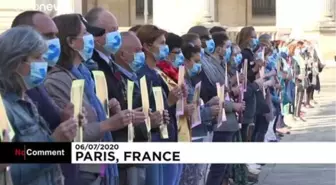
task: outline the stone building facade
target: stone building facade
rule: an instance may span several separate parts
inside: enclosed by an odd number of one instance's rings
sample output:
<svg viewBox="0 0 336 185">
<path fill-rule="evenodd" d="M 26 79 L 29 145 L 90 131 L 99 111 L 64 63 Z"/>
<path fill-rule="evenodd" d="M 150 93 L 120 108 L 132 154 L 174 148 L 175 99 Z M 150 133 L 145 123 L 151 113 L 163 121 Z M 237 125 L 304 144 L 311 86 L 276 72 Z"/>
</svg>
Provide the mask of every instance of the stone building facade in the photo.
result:
<svg viewBox="0 0 336 185">
<path fill-rule="evenodd" d="M 144 23 L 145 3 L 147 1 L 148 6 L 147 23 L 154 23 L 168 30 L 183 34 L 191 25 L 200 24 L 206 22 L 210 25 L 221 25 L 229 27 L 229 31 L 232 38 L 244 25 L 253 25 L 259 33 L 272 33 L 274 37 L 278 37 L 281 30 L 291 33 L 291 37 L 312 39 L 317 41 L 326 60 L 333 60 L 336 53 L 335 10 L 336 0 L 10 0 L 0 4 L 0 33 L 8 28 L 12 20 L 19 12 L 30 9 L 37 9 L 49 13 L 51 16 L 66 13 L 86 13 L 90 8 L 98 6 L 108 9 L 116 15 L 122 30 L 126 29 L 131 26 Z"/>
</svg>

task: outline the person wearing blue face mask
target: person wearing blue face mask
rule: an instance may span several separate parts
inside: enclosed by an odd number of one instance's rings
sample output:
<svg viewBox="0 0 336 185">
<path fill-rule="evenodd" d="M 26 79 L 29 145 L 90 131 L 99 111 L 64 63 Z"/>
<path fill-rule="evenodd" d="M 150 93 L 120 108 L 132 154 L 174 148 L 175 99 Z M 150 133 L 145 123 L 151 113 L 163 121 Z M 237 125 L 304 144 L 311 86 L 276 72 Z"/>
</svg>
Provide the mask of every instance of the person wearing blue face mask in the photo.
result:
<svg viewBox="0 0 336 185">
<path fill-rule="evenodd" d="M 183 65 L 184 57 L 182 51 L 181 53 L 182 38 L 179 36 L 173 33 L 168 33 L 166 36 L 166 42 L 169 49 L 169 53 L 164 60 L 159 61 L 157 64 L 158 69 L 161 71 L 170 78 L 176 83 L 177 83 L 178 79 L 178 70 L 179 66 Z"/>
<path fill-rule="evenodd" d="M 122 46 L 115 55 L 115 60 L 110 66 L 104 62 L 99 64 L 99 70 L 103 71 L 105 75 L 107 83 L 109 99 L 115 98 L 120 104 L 121 110 L 127 109 L 127 100 L 124 95 L 127 93 L 127 80 L 133 81 L 135 83 L 134 88 L 134 93 L 133 102 L 134 108 L 138 108 L 141 107 L 140 89 L 139 82 L 136 72 L 139 64 L 137 60 L 144 60 L 144 54 L 142 51 L 142 46 L 139 40 L 133 32 L 122 32 Z M 146 165 L 126 164 L 128 165 L 119 165 L 119 185 L 145 185 Z M 135 136 L 134 141 L 141 142 L 147 142 L 148 138 L 147 133 L 142 131 L 147 129 L 144 123 L 145 115 L 140 109 L 134 109 L 134 114 L 132 121 L 135 131 Z M 128 137 L 127 126 L 126 128 L 113 132 L 113 137 L 115 141 L 122 142 L 128 142 Z M 158 124 L 159 120 L 154 117 L 160 117 L 161 113 L 157 111 L 150 115 L 152 124 Z M 119 79 L 115 78 L 114 74 L 119 74 Z M 113 74 L 111 71 L 112 68 Z"/>
<path fill-rule="evenodd" d="M 91 25 L 105 30 L 105 33 L 102 35 L 94 37 L 95 43 L 95 47 L 94 52 L 92 58 L 94 62 L 104 61 L 110 65 L 114 59 L 114 55 L 120 48 L 122 44 L 122 41 L 120 33 L 118 30 L 119 28 L 118 22 L 115 16 L 110 12 L 104 8 L 96 7 L 88 11 L 85 15 L 85 20 Z"/>
<path fill-rule="evenodd" d="M 31 26 L 39 32 L 43 36 L 47 43 L 48 47 L 47 51 L 43 55 L 43 59 L 47 62 L 49 67 L 52 67 L 56 65 L 58 61 L 60 53 L 60 45 L 59 40 L 56 35 L 58 33 L 58 29 L 53 21 L 49 16 L 42 12 L 38 11 L 25 11 L 20 14 L 13 20 L 12 27 L 14 27 L 26 25 Z M 26 92 L 31 99 L 38 104 L 38 110 L 40 114 L 49 124 L 51 130 L 54 130 L 61 122 L 67 120 L 70 116 L 74 106 L 70 103 L 62 110 L 55 106 L 53 102 L 48 95 L 42 83 L 40 85 L 30 89 Z"/>
<path fill-rule="evenodd" d="M 51 69 L 44 83 L 48 93 L 54 100 L 58 107 L 62 108 L 71 98 L 71 90 L 72 82 L 77 79 L 83 79 L 85 83 L 83 101 L 83 106 L 86 111 L 87 124 L 83 125 L 84 130 L 83 137 L 83 141 L 100 142 L 109 142 L 113 141 L 111 132 L 117 131 L 126 127 L 131 122 L 134 115 L 133 111 L 129 110 L 120 110 L 120 106 L 117 100 L 111 99 L 108 103 L 112 117 L 107 118 L 106 113 L 107 105 L 102 105 L 95 93 L 95 85 L 90 70 L 84 65 L 85 61 L 91 58 L 94 47 L 94 36 L 98 36 L 105 33 L 95 27 L 89 26 L 80 14 L 67 14 L 53 17 L 53 19 L 60 32 L 57 35 L 60 39 L 62 46 L 60 60 L 56 66 Z M 119 180 L 118 173 L 118 166 L 115 164 L 99 164 L 95 165 L 89 164 L 88 165 L 80 164 L 77 179 L 77 184 L 90 185 L 94 182 L 105 185 L 117 185 Z"/>
<path fill-rule="evenodd" d="M 215 42 L 209 40 L 213 40 L 212 39 L 208 29 L 206 27 L 202 26 L 195 26 L 191 28 L 190 28 L 187 34 L 191 33 L 196 34 L 198 35 L 200 40 L 201 40 L 201 46 L 204 50 L 204 53 L 205 54 L 201 54 L 201 60 L 203 68 L 203 72 L 205 72 L 207 76 L 211 83 L 215 85 L 218 81 L 221 85 L 225 82 L 225 71 L 223 67 L 222 68 L 221 63 L 215 56 L 214 58 L 213 53 L 215 49 L 215 43 L 210 47 L 212 48 L 208 48 L 209 44 L 206 43 Z M 203 53 L 202 50 L 200 51 Z"/>
<path fill-rule="evenodd" d="M 137 36 L 142 44 L 145 55 L 145 65 L 137 71 L 138 78 L 140 79 L 144 76 L 146 76 L 147 84 L 150 96 L 149 97 L 150 108 L 155 111 L 155 100 L 151 89 L 156 86 L 161 87 L 163 91 L 164 108 L 168 110 L 169 114 L 164 114 L 161 119 L 163 119 L 165 123 L 170 123 L 167 125 L 168 129 L 168 139 L 162 139 L 160 136 L 160 132 L 159 125 L 155 124 L 151 126 L 151 142 L 178 142 L 178 137 L 177 120 L 175 107 L 177 100 L 185 96 L 186 96 L 186 90 L 184 85 L 180 86 L 176 85 L 174 81 L 167 83 L 167 80 L 157 68 L 156 66 L 160 59 L 160 54 L 166 45 L 165 31 L 153 25 L 144 25 L 138 29 Z M 154 164 L 148 166 L 146 170 L 146 185 L 177 185 L 179 182 L 182 169 L 182 164 Z"/>
<path fill-rule="evenodd" d="M 188 87 L 188 92 L 187 103 L 191 104 L 196 103 L 193 101 L 194 91 L 194 87 L 191 81 L 191 77 L 198 75 L 202 69 L 200 61 L 201 57 L 201 51 L 200 47 L 195 45 L 191 43 L 186 43 L 182 47 L 182 51 L 185 56 L 184 64 L 186 71 L 185 82 Z M 208 135 L 207 130 L 207 126 L 209 126 L 214 117 L 218 115 L 219 105 L 217 104 L 212 105 L 211 103 L 206 105 L 200 105 L 201 119 L 202 120 L 201 124 L 191 128 L 192 132 L 192 142 L 206 142 L 207 136 Z M 185 164 L 182 173 L 182 177 L 179 185 L 199 184 L 205 181 L 205 175 L 202 175 L 207 173 L 205 169 L 203 164 Z"/>
<path fill-rule="evenodd" d="M 242 60 L 242 56 L 241 51 L 238 45 L 234 43 L 233 43 L 231 47 L 231 51 L 232 51 L 228 65 L 228 73 L 231 75 L 235 76 L 237 70 L 238 72 L 239 73 L 241 72 L 239 71 L 238 70 L 238 66 L 241 64 Z M 236 83 L 235 81 L 232 83 Z"/>
<path fill-rule="evenodd" d="M 48 50 L 44 39 L 38 32 L 31 27 L 27 26 L 20 26 L 14 27 L 1 34 L 0 39 L 0 71 L 0 91 L 6 111 L 9 123 L 13 129 L 12 131 L 14 136 L 8 140 L 12 142 L 71 142 L 74 138 L 77 131 L 76 120 L 72 117 L 58 125 L 54 130 L 50 130 L 47 123 L 41 116 L 37 110 L 37 108 L 32 99 L 27 96 L 26 91 L 42 84 L 47 74 L 48 63 L 43 60 L 43 53 Z M 9 165 L 13 184 L 18 185 L 35 185 L 58 184 L 63 184 L 63 176 L 59 164 L 40 164 L 36 163 L 28 164 L 18 164 Z M 82 118 L 78 121 L 83 124 Z"/>
<path fill-rule="evenodd" d="M 237 43 L 241 49 L 242 50 L 243 62 L 246 58 L 247 60 L 249 65 L 248 69 L 249 68 L 254 66 L 254 51 L 258 46 L 258 42 L 255 30 L 253 27 L 246 27 L 242 28 L 237 36 Z M 242 67 L 242 63 L 239 67 L 239 71 Z"/>
<path fill-rule="evenodd" d="M 220 61 L 221 66 L 225 68 L 225 63 L 231 62 L 230 61 L 232 53 L 231 46 L 232 44 L 228 37 L 225 33 L 218 32 L 213 34 L 212 37 L 215 43 L 215 50 L 213 54 L 214 57 L 219 61 Z"/>
</svg>

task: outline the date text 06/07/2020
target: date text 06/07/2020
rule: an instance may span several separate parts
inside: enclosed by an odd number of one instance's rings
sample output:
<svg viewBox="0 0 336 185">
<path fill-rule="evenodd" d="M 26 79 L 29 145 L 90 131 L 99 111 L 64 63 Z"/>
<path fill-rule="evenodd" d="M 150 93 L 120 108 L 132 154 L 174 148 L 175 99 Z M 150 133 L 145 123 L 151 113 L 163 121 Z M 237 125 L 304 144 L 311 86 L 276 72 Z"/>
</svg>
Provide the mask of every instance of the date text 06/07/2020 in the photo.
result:
<svg viewBox="0 0 336 185">
<path fill-rule="evenodd" d="M 176 162 L 180 161 L 180 152 L 176 151 L 164 151 L 154 152 L 140 151 L 142 152 L 136 151 L 124 151 L 122 155 L 122 163 L 143 162 Z M 77 151 L 76 154 L 76 161 L 91 162 L 100 162 L 119 163 L 119 159 L 115 155 L 115 151 Z"/>
</svg>

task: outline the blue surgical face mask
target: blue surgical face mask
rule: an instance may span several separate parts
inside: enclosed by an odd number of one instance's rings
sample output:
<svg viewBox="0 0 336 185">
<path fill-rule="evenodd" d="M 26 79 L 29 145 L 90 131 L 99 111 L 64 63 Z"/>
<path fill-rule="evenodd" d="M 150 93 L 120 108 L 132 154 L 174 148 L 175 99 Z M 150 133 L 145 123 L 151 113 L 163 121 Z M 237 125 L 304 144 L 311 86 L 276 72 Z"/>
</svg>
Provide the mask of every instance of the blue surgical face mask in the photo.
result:
<svg viewBox="0 0 336 185">
<path fill-rule="evenodd" d="M 30 73 L 28 76 L 24 76 L 24 80 L 27 87 L 27 89 L 31 89 L 40 85 L 41 84 L 42 84 L 46 77 L 47 73 L 48 63 L 46 62 L 31 62 L 30 65 Z"/>
<path fill-rule="evenodd" d="M 80 55 L 84 61 L 84 62 L 90 59 L 91 59 L 92 55 L 93 55 L 94 45 L 94 38 L 92 34 L 87 34 L 89 35 L 84 35 L 83 38 L 83 49 L 80 51 L 79 52 Z"/>
<path fill-rule="evenodd" d="M 243 58 L 241 53 L 240 53 L 236 55 L 234 59 L 235 63 L 237 66 L 241 64 L 242 58 Z"/>
<path fill-rule="evenodd" d="M 212 53 L 214 52 L 215 48 L 215 44 L 213 39 L 210 39 L 206 41 L 206 48 L 207 52 Z"/>
<path fill-rule="evenodd" d="M 110 32 L 106 34 L 106 39 L 104 47 L 105 50 L 111 54 L 115 54 L 120 48 L 122 44 L 122 40 L 121 35 L 119 31 L 113 31 L 115 32 Z"/>
<path fill-rule="evenodd" d="M 188 73 L 190 77 L 196 76 L 201 70 L 201 65 L 202 67 L 201 63 L 194 63 L 192 68 L 187 70 Z"/>
<path fill-rule="evenodd" d="M 253 50 L 256 49 L 259 43 L 259 40 L 255 38 L 252 38 L 251 42 L 250 40 L 250 45 Z"/>
<path fill-rule="evenodd" d="M 184 57 L 182 53 L 181 51 L 178 55 L 177 54 L 173 63 L 173 65 L 176 69 L 177 68 L 182 65 L 184 61 Z"/>
<path fill-rule="evenodd" d="M 231 55 L 232 54 L 231 47 L 227 47 L 229 48 L 226 48 L 225 57 L 225 61 L 228 62 L 230 61 Z"/>
<path fill-rule="evenodd" d="M 160 45 L 160 47 L 159 60 L 163 60 L 166 59 L 169 53 L 169 49 L 168 45 L 164 44 L 165 45 Z"/>
<path fill-rule="evenodd" d="M 48 65 L 52 67 L 56 65 L 60 56 L 61 51 L 61 47 L 60 42 L 58 38 L 54 38 L 46 41 L 48 46 L 48 50 L 43 55 L 43 59 L 48 62 Z"/>
<path fill-rule="evenodd" d="M 134 54 L 134 59 L 130 65 L 131 69 L 135 72 L 137 71 L 144 66 L 145 62 L 145 56 L 144 52 L 138 52 Z"/>
</svg>

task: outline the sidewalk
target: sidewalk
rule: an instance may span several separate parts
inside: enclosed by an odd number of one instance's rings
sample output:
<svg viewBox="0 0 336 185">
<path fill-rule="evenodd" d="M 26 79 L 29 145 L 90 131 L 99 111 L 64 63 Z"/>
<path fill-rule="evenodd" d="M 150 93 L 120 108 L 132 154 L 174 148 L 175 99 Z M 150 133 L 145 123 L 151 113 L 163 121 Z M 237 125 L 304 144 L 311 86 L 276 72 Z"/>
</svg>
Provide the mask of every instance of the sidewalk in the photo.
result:
<svg viewBox="0 0 336 185">
<path fill-rule="evenodd" d="M 316 93 L 315 98 L 319 103 L 314 109 L 308 109 L 306 114 L 307 122 L 297 122 L 291 124 L 295 126 L 292 130 L 291 135 L 285 136 L 281 142 L 308 142 L 313 141 L 322 142 L 324 141 L 335 142 L 336 140 L 336 70 L 336 64 L 334 69 L 329 66 L 321 73 L 321 94 Z M 261 174 L 259 176 L 259 181 L 258 185 L 335 185 L 336 181 L 335 177 L 336 175 L 336 164 L 269 164 L 263 167 Z M 291 152 L 289 149 L 287 152 Z"/>
</svg>

